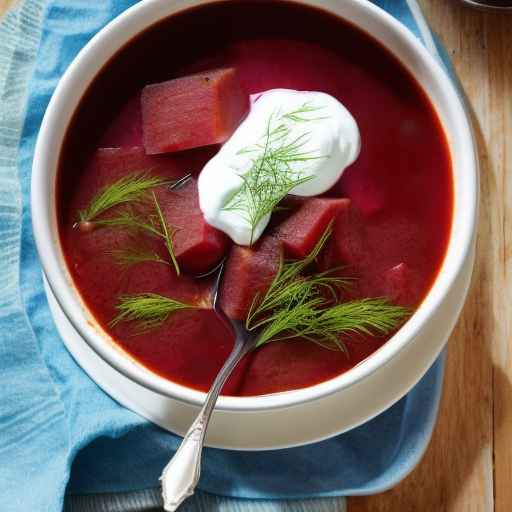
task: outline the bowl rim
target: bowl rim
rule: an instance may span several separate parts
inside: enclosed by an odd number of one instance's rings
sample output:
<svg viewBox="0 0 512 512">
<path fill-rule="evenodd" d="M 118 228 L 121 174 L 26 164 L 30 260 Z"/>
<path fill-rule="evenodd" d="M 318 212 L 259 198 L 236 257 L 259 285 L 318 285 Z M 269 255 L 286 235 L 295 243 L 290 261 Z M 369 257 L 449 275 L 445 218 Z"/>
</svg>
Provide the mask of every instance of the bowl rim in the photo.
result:
<svg viewBox="0 0 512 512">
<path fill-rule="evenodd" d="M 228 0 L 176 0 L 171 3 L 164 3 L 159 0 L 143 0 L 126 10 L 97 33 L 77 55 L 60 80 L 47 108 L 38 137 L 34 154 L 31 190 L 32 220 L 36 245 L 45 276 L 60 306 L 70 321 L 90 347 L 112 366 L 130 379 L 158 393 L 191 405 L 201 406 L 207 394 L 158 376 L 126 354 L 98 324 L 83 302 L 73 282 L 63 256 L 57 226 L 55 202 L 55 174 L 61 147 L 71 116 L 84 92 L 108 59 L 132 38 L 165 17 L 189 8 Z M 443 262 L 434 282 L 423 302 L 399 331 L 379 349 L 362 362 L 343 374 L 309 387 L 267 395 L 244 397 L 220 396 L 216 406 L 219 410 L 252 412 L 300 405 L 349 388 L 376 371 L 398 355 L 416 336 L 438 307 L 459 274 L 472 244 L 477 215 L 478 179 L 475 146 L 469 121 L 461 98 L 446 71 L 409 29 L 384 10 L 365 0 L 345 0 L 344 11 L 352 9 L 361 16 L 370 18 L 403 44 L 423 63 L 448 100 L 459 130 L 457 134 L 466 150 L 465 158 L 468 193 L 464 207 L 463 228 L 458 234 L 459 242 L 455 251 L 452 245 L 455 206 L 452 219 L 452 229 Z M 327 0 L 293 0 L 293 2 L 321 8 L 336 16 L 341 17 Z M 369 34 L 396 57 L 417 80 L 410 66 L 399 57 L 380 36 Z M 67 110 L 71 112 L 66 123 L 62 121 L 62 113 Z M 347 16 L 347 21 L 357 25 L 360 30 L 369 32 Z M 58 151 L 50 151 L 55 138 Z M 452 154 L 452 167 L 455 181 L 455 165 Z M 54 135 L 58 128 L 62 131 L 62 136 Z M 448 261 L 451 267 L 450 272 L 445 271 Z M 431 99 L 431 95 L 424 89 L 425 94 Z M 454 202 L 458 196 L 454 189 Z"/>
</svg>

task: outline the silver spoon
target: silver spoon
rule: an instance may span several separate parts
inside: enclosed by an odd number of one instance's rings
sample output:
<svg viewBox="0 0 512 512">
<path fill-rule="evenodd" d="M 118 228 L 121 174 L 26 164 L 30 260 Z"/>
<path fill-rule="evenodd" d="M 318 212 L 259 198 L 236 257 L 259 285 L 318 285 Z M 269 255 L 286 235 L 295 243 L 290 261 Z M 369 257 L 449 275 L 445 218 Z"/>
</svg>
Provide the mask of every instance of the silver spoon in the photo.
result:
<svg viewBox="0 0 512 512">
<path fill-rule="evenodd" d="M 224 259 L 217 266 L 208 272 L 194 277 L 199 278 L 206 277 L 218 272 L 212 290 L 212 307 L 216 314 L 233 329 L 235 340 L 232 351 L 217 375 L 208 393 L 204 404 L 195 420 L 184 437 L 182 443 L 173 457 L 164 469 L 161 478 L 164 509 L 169 512 L 174 512 L 186 498 L 192 495 L 199 480 L 201 467 L 201 455 L 207 428 L 217 400 L 224 384 L 234 369 L 243 357 L 255 347 L 258 339 L 258 333 L 252 333 L 246 329 L 243 322 L 230 319 L 221 308 L 219 302 L 219 291 L 224 269 Z M 173 190 L 181 188 L 192 178 L 189 173 L 172 184 L 168 189 Z"/>
<path fill-rule="evenodd" d="M 167 512 L 174 512 L 186 498 L 192 495 L 199 480 L 201 467 L 201 455 L 207 428 L 218 397 L 224 384 L 241 359 L 256 346 L 258 339 L 258 333 L 251 332 L 246 329 L 243 322 L 230 319 L 223 311 L 219 303 L 219 290 L 224 268 L 222 263 L 213 288 L 213 309 L 217 315 L 231 326 L 235 334 L 235 341 L 232 351 L 217 375 L 208 393 L 204 404 L 195 420 L 185 435 L 181 444 L 176 453 L 164 469 L 161 477 L 164 508 Z"/>
</svg>

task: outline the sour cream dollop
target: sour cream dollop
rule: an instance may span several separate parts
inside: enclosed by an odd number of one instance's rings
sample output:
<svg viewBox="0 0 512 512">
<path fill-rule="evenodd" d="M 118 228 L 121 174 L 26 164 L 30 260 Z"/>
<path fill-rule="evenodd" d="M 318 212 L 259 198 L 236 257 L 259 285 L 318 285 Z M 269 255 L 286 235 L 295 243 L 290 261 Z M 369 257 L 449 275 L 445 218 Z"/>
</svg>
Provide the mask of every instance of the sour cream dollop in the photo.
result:
<svg viewBox="0 0 512 512">
<path fill-rule="evenodd" d="M 335 98 L 323 92 L 305 92 L 286 89 L 275 89 L 267 91 L 256 97 L 246 118 L 219 151 L 205 166 L 201 172 L 198 181 L 200 207 L 207 222 L 225 233 L 238 245 L 248 245 L 255 242 L 262 234 L 270 219 L 270 214 L 265 215 L 253 229 L 249 221 L 239 211 L 224 209 L 230 201 L 239 192 L 244 183 L 243 176 L 250 172 L 256 152 L 246 150 L 265 143 L 270 122 L 277 121 L 286 128 L 286 141 L 291 142 L 299 140 L 300 152 L 313 158 L 290 163 L 298 176 L 312 178 L 292 188 L 290 194 L 301 196 L 314 196 L 327 191 L 338 181 L 345 169 L 355 161 L 360 152 L 360 136 L 357 124 L 350 112 Z"/>
</svg>

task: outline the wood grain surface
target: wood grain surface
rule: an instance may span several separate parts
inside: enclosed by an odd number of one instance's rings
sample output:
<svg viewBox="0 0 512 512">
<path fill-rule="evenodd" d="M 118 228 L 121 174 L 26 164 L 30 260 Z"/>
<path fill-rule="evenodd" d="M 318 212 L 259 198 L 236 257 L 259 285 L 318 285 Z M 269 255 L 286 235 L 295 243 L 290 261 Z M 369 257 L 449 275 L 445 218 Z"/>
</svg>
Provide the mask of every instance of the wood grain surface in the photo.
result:
<svg viewBox="0 0 512 512">
<path fill-rule="evenodd" d="M 432 441 L 422 462 L 408 478 L 394 489 L 378 496 L 349 499 L 348 512 L 411 512 L 415 511 L 484 512 L 509 512 L 512 508 L 512 359 L 510 344 L 512 339 L 512 25 L 512 14 L 479 12 L 462 6 L 455 0 L 422 0 L 421 4 L 428 19 L 449 53 L 470 103 L 479 150 L 481 170 L 481 204 L 477 261 L 471 291 L 462 316 L 449 343 L 444 394 L 438 423 Z"/>
<path fill-rule="evenodd" d="M 14 3 L 14 0 L 0 0 L 0 17 L 4 14 L 9 7 Z"/>
<path fill-rule="evenodd" d="M 469 297 L 462 316 L 450 341 L 444 393 L 439 420 L 432 441 L 422 462 L 410 476 L 396 488 L 377 496 L 349 499 L 348 512 L 460 512 L 509 512 L 512 508 L 512 304 L 512 175 L 512 14 L 478 12 L 461 6 L 457 0 L 421 0 L 421 4 L 434 30 L 441 38 L 453 62 L 469 100 L 479 148 L 481 171 L 481 206 L 476 268 Z M 13 0 L 0 0 L 1 15 Z M 306 501 L 295 510 L 310 510 Z"/>
</svg>

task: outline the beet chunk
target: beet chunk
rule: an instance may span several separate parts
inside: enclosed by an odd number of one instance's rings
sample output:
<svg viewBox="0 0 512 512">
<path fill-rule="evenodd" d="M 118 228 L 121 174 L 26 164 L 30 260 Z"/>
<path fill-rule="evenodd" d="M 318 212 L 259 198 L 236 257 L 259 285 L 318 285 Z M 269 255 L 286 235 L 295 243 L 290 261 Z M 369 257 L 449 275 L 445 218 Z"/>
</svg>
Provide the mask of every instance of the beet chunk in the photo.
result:
<svg viewBox="0 0 512 512">
<path fill-rule="evenodd" d="M 339 209 L 334 222 L 332 234 L 320 256 L 319 261 L 319 266 L 321 270 L 327 270 L 337 267 L 341 265 L 347 267 L 345 274 L 358 274 L 371 256 L 368 247 L 364 223 L 360 213 L 352 204 L 349 200 L 345 200 L 343 206 Z"/>
<path fill-rule="evenodd" d="M 141 91 L 139 90 L 122 105 L 117 114 L 107 128 L 100 140 L 100 147 L 132 147 L 137 146 L 142 147 L 142 128 L 141 105 Z"/>
<path fill-rule="evenodd" d="M 234 68 L 228 68 L 209 71 L 147 86 L 143 89 L 141 98 L 144 146 L 148 154 L 155 154 L 179 151 L 191 148 L 223 143 L 236 129 L 249 109 L 249 99 L 247 94 L 243 91 Z"/>
<path fill-rule="evenodd" d="M 66 193 L 70 194 L 69 203 L 64 202 L 64 211 L 69 211 L 74 223 L 76 219 L 76 212 L 87 208 L 93 198 L 100 190 L 122 178 L 130 175 L 143 174 L 158 176 L 171 181 L 181 177 L 185 172 L 183 168 L 188 169 L 173 156 L 149 156 L 145 154 L 143 147 L 98 148 L 88 160 L 86 170 L 78 175 L 67 176 L 65 181 L 69 181 L 73 188 L 66 186 Z"/>
<path fill-rule="evenodd" d="M 204 218 L 199 206 L 197 181 L 192 179 L 188 184 L 174 191 L 161 191 L 158 196 L 164 215 L 169 226 L 176 230 L 173 239 L 174 252 L 179 265 L 185 272 L 197 274 L 207 272 L 220 261 L 227 251 L 229 245 L 229 241 L 226 235 L 208 224 Z"/>
<path fill-rule="evenodd" d="M 102 187 L 106 186 L 127 175 L 145 173 L 160 176 L 171 180 L 181 177 L 185 174 L 182 164 L 172 156 L 150 156 L 146 155 L 143 147 L 139 146 L 131 147 L 110 147 L 97 149 L 88 163 L 87 171 L 80 176 L 80 186 L 90 188 L 92 196 Z"/>
<path fill-rule="evenodd" d="M 368 254 L 365 232 L 365 227 L 361 216 L 351 203 L 348 203 L 345 209 L 342 210 L 337 217 L 333 227 L 333 234 L 332 239 L 335 246 L 338 258 L 343 264 L 358 268 L 364 264 Z"/>
<path fill-rule="evenodd" d="M 307 256 L 315 246 L 325 231 L 329 223 L 342 211 L 350 207 L 350 199 L 337 199 L 313 198 L 302 201 L 297 211 L 294 213 L 277 228 L 277 233 L 287 254 L 293 258 L 301 259 Z"/>
<path fill-rule="evenodd" d="M 266 293 L 279 268 L 281 244 L 275 237 L 264 236 L 254 247 L 233 246 L 226 264 L 221 290 L 221 306 L 226 314 L 232 319 L 245 320 L 256 294 L 262 295 Z"/>
</svg>

